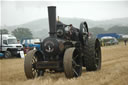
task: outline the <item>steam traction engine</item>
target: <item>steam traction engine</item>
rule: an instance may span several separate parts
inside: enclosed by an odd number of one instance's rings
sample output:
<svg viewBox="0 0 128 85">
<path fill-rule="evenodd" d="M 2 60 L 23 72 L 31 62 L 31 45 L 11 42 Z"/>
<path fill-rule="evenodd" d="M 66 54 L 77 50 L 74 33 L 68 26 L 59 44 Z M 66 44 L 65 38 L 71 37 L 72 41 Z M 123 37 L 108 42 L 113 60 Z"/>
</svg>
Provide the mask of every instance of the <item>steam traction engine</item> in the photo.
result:
<svg viewBox="0 0 128 85">
<path fill-rule="evenodd" d="M 86 67 L 86 70 L 89 71 L 95 71 L 100 69 L 101 67 L 101 51 L 100 44 L 99 40 L 93 37 L 94 36 L 89 36 L 88 27 L 86 22 L 81 22 L 80 25 L 80 29 L 73 27 L 72 24 L 68 25 L 61 23 L 63 22 L 57 21 L 56 20 L 56 7 L 54 6 L 50 6 L 48 7 L 49 25 L 49 37 L 45 38 L 40 44 L 41 46 L 41 50 L 32 50 L 28 52 L 26 58 L 25 56 L 24 66 L 25 74 L 28 79 L 34 78 L 39 76 L 43 76 L 46 69 L 49 69 L 49 71 L 60 72 L 64 72 L 66 77 L 69 78 L 78 77 L 81 75 L 82 71 L 82 67 Z"/>
</svg>

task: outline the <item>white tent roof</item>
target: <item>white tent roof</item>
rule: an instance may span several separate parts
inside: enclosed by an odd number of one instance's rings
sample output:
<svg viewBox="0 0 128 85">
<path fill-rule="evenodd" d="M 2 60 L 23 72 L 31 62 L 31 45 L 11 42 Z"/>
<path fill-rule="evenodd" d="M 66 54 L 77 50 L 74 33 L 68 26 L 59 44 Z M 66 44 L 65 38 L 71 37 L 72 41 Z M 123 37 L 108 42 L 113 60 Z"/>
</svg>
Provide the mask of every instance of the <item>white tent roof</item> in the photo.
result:
<svg viewBox="0 0 128 85">
<path fill-rule="evenodd" d="M 122 38 L 128 38 L 128 35 L 122 35 Z"/>
<path fill-rule="evenodd" d="M 108 36 L 104 36 L 106 37 L 102 37 L 101 40 L 104 39 L 113 39 L 115 37 Z"/>
</svg>

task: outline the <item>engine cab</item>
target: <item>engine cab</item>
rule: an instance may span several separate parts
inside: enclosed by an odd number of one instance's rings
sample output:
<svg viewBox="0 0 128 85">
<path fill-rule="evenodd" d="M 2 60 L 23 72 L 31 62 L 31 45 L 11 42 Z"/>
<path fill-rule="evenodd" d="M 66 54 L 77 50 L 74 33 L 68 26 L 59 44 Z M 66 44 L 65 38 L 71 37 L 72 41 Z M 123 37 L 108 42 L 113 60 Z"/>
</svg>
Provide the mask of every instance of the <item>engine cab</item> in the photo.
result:
<svg viewBox="0 0 128 85">
<path fill-rule="evenodd" d="M 57 37 L 63 39 L 67 40 L 78 41 L 79 39 L 79 29 L 72 26 L 72 24 L 68 25 L 64 24 L 60 21 L 57 21 L 56 26 L 56 31 Z"/>
</svg>

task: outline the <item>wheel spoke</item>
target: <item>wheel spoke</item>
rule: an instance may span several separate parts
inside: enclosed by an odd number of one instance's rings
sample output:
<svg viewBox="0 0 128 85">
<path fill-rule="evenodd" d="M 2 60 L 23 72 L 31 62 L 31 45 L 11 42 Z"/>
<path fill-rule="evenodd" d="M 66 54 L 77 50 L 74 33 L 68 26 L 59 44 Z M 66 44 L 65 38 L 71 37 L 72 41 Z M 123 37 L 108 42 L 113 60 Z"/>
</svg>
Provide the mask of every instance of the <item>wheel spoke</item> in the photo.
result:
<svg viewBox="0 0 128 85">
<path fill-rule="evenodd" d="M 73 72 L 77 75 L 75 76 L 79 76 L 75 69 L 73 69 Z"/>
<path fill-rule="evenodd" d="M 98 48 L 94 49 L 97 51 L 100 49 Z"/>
<path fill-rule="evenodd" d="M 38 77 L 39 73 L 37 69 L 36 72 L 35 77 Z"/>
<path fill-rule="evenodd" d="M 32 64 L 36 63 L 34 62 L 36 61 L 32 60 Z"/>
<path fill-rule="evenodd" d="M 73 58 L 74 60 L 79 56 L 77 55 L 74 57 Z"/>
<path fill-rule="evenodd" d="M 76 67 L 80 67 L 79 63 L 78 65 L 74 60 L 72 61 L 73 63 Z"/>
<path fill-rule="evenodd" d="M 36 72 L 35 68 L 32 72 L 35 77 Z"/>
<path fill-rule="evenodd" d="M 36 63 L 37 62 L 37 58 L 35 57 L 33 57 L 33 59 Z"/>
<path fill-rule="evenodd" d="M 97 55 L 98 55 L 96 51 L 95 56 L 97 59 Z"/>
<path fill-rule="evenodd" d="M 99 60 L 98 56 L 97 58 L 96 56 L 96 60 Z"/>
<path fill-rule="evenodd" d="M 33 73 L 32 71 L 34 77 L 38 77 L 38 71 L 39 70 L 33 69 Z"/>
<path fill-rule="evenodd" d="M 98 67 L 98 64 L 95 64 L 96 67 Z"/>
<path fill-rule="evenodd" d="M 43 70 L 38 70 L 38 76 L 42 76 L 43 74 Z"/>
<path fill-rule="evenodd" d="M 36 69 L 32 68 L 32 72 L 33 71 Z"/>
</svg>

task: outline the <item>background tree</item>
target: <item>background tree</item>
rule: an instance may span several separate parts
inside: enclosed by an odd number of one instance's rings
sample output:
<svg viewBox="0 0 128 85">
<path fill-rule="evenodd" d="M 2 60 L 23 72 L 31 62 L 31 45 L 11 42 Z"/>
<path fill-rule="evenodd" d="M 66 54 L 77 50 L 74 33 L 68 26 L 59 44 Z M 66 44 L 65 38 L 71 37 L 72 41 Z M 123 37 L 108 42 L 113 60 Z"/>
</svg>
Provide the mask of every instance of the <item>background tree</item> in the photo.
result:
<svg viewBox="0 0 128 85">
<path fill-rule="evenodd" d="M 2 31 L 2 34 L 8 34 L 8 30 L 6 29 L 0 29 L 0 35 Z"/>
<path fill-rule="evenodd" d="M 33 38 L 33 35 L 31 31 L 27 28 L 18 28 L 13 31 L 12 32 L 13 35 L 17 37 L 16 38 L 20 40 L 24 38 Z"/>
<path fill-rule="evenodd" d="M 113 33 L 124 34 L 128 34 L 128 26 L 114 26 L 110 28 L 109 28 L 107 32 L 109 33 Z"/>
<path fill-rule="evenodd" d="M 90 32 L 95 36 L 98 34 L 105 33 L 107 32 L 103 29 L 105 28 L 97 27 L 92 27 L 94 28 L 89 28 L 89 32 Z"/>
</svg>

